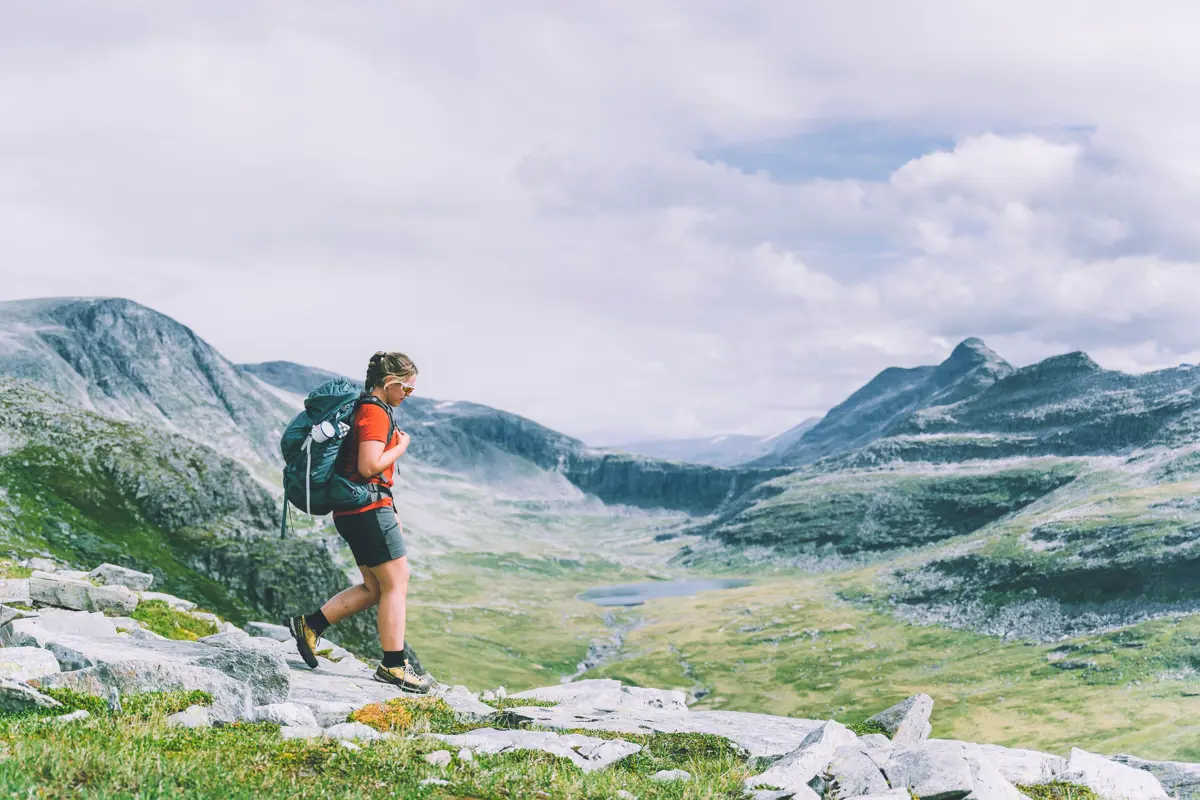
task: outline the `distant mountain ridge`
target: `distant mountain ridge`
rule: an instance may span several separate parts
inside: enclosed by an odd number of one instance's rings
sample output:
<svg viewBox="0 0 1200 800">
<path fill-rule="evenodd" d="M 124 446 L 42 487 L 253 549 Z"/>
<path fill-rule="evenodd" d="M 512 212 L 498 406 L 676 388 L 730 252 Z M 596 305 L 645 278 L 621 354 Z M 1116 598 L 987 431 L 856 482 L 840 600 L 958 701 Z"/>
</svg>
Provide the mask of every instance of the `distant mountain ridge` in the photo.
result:
<svg viewBox="0 0 1200 800">
<path fill-rule="evenodd" d="M 741 465 L 785 450 L 807 431 L 819 423 L 820 418 L 810 418 L 782 433 L 769 436 L 758 436 L 742 434 L 721 434 L 707 437 L 645 440 L 621 444 L 610 448 L 654 458 L 715 466 L 730 467 Z"/>
<path fill-rule="evenodd" d="M 255 376 L 270 385 L 302 397 L 307 395 L 313 388 L 328 381 L 346 377 L 337 373 L 322 369 L 298 364 L 288 361 L 271 361 L 252 364 L 237 364 L 238 369 Z"/>
<path fill-rule="evenodd" d="M 927 407 L 948 405 L 968 399 L 1014 371 L 1012 366 L 988 348 L 979 338 L 969 338 L 958 345 L 947 359 L 939 365 L 910 368 L 889 367 L 833 409 L 791 445 L 753 463 L 760 465 L 804 465 L 825 457 L 851 451 L 884 437 L 903 424 L 914 413 Z"/>
<path fill-rule="evenodd" d="M 0 374 L 31 380 L 50 388 L 68 401 L 110 417 L 150 424 L 218 447 L 225 454 L 267 465 L 279 463 L 278 430 L 292 412 L 282 400 L 250 378 L 187 327 L 165 315 L 131 301 L 118 298 L 51 298 L 0 302 Z"/>
</svg>

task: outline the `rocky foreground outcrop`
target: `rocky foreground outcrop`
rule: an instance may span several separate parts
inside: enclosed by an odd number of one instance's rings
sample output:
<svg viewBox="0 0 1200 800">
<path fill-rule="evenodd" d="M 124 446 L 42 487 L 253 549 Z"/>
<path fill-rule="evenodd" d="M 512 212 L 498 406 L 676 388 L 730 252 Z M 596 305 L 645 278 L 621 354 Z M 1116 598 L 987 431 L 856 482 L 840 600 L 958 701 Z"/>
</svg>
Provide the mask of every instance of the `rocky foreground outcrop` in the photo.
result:
<svg viewBox="0 0 1200 800">
<path fill-rule="evenodd" d="M 425 756 L 431 765 L 520 750 L 545 750 L 588 772 L 604 769 L 642 750 L 636 742 L 565 731 L 602 731 L 619 734 L 704 733 L 723 737 L 744 756 L 753 774 L 744 782 L 745 795 L 765 800 L 833 798 L 840 800 L 1017 800 L 1025 796 L 1019 788 L 1058 782 L 1088 787 L 1104 800 L 1146 800 L 1196 796 L 1200 765 L 1145 761 L 1129 755 L 1111 759 L 1075 748 L 1066 757 L 1026 750 L 929 738 L 933 699 L 920 694 L 876 715 L 856 732 L 838 722 L 738 712 L 689 710 L 683 692 L 626 686 L 612 680 L 586 680 L 535 689 L 506 697 L 502 691 L 477 694 L 465 687 L 436 685 L 435 693 L 471 731 L 430 735 L 448 747 Z M 53 689 L 67 689 L 120 703 L 122 697 L 146 692 L 202 690 L 212 697 L 210 705 L 193 706 L 169 718 L 169 725 L 203 728 L 239 720 L 278 723 L 281 737 L 357 740 L 356 747 L 394 735 L 349 719 L 358 708 L 401 696 L 395 687 L 371 680 L 372 668 L 336 645 L 321 653 L 319 668 L 311 671 L 296 653 L 286 629 L 268 622 L 249 623 L 242 629 L 199 612 L 187 600 L 149 592 L 149 575 L 106 565 L 89 572 L 39 571 L 30 580 L 30 605 L 0 607 L 0 711 L 57 707 Z M 220 632 L 192 641 L 165 639 L 128 614 L 148 599 L 165 601 L 178 612 L 209 620 Z M 665 770 L 652 777 L 657 781 L 686 781 L 691 777 L 684 770 Z M 504 699 L 503 711 L 481 701 Z"/>
</svg>

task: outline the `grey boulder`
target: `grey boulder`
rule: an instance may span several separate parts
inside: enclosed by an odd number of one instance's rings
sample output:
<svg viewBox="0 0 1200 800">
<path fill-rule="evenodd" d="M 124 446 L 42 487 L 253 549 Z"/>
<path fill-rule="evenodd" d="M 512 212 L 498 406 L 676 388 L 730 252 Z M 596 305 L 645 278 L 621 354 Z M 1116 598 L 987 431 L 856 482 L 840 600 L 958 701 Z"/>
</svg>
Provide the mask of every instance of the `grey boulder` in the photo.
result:
<svg viewBox="0 0 1200 800">
<path fill-rule="evenodd" d="M 1106 800 L 1167 800 L 1168 796 L 1160 782 L 1150 773 L 1077 748 L 1071 748 L 1063 781 L 1086 786 Z"/>
<path fill-rule="evenodd" d="M 282 726 L 303 727 L 318 727 L 318 721 L 310 708 L 299 704 L 288 702 L 284 702 L 257 706 L 252 711 L 250 717 L 251 721 L 276 723 Z"/>
<path fill-rule="evenodd" d="M 119 585 L 135 591 L 144 591 L 148 590 L 153 581 L 153 575 L 116 565 L 105 563 L 95 568 L 88 574 L 90 578 L 104 585 Z"/>
<path fill-rule="evenodd" d="M 48 688 L 64 688 L 99 697 L 109 697 L 114 689 L 122 696 L 152 692 L 198 690 L 208 692 L 214 699 L 209 711 L 214 719 L 228 722 L 244 718 L 252 707 L 250 686 L 218 670 L 199 666 L 158 661 L 129 660 L 115 663 L 105 663 L 94 667 L 46 676 L 41 683 Z"/>
<path fill-rule="evenodd" d="M 1178 796 L 1183 800 L 1200 800 L 1200 764 L 1181 762 L 1164 762 L 1144 760 L 1130 755 L 1114 755 L 1112 760 L 1130 767 L 1148 772 L 1156 777 L 1165 790 Z"/>
<path fill-rule="evenodd" d="M 37 647 L 0 647 L 0 678 L 20 683 L 61 671 L 59 663 L 52 653 Z"/>
<path fill-rule="evenodd" d="M 914 745 L 928 738 L 931 731 L 929 720 L 934 706 L 931 696 L 923 694 L 917 694 L 871 717 L 866 721 L 878 723 L 896 745 Z"/>
<path fill-rule="evenodd" d="M 891 755 L 895 748 L 894 743 L 882 734 L 868 734 L 859 737 L 857 743 L 859 750 L 869 757 L 877 767 L 881 769 Z"/>
<path fill-rule="evenodd" d="M 1010 748 L 994 745 L 967 743 L 963 742 L 964 752 L 969 759 L 984 761 L 996 768 L 1007 781 L 1013 784 L 1034 785 L 1049 783 L 1059 779 L 1066 770 L 1067 761 L 1059 756 L 1029 750 Z"/>
<path fill-rule="evenodd" d="M 302 705 L 310 710 L 314 717 L 318 726 L 324 728 L 347 721 L 350 714 L 355 710 L 355 706 L 350 703 L 337 702 L 307 701 Z"/>
<path fill-rule="evenodd" d="M 834 752 L 833 758 L 826 770 L 826 780 L 838 797 L 845 797 L 884 792 L 890 788 L 879 767 L 857 744 L 843 745 Z"/>
<path fill-rule="evenodd" d="M 212 652 L 195 660 L 198 667 L 215 669 L 251 687 L 254 705 L 262 705 L 285 702 L 289 698 L 291 683 L 291 673 L 285 661 L 279 654 L 251 648 L 213 648 Z"/>
<path fill-rule="evenodd" d="M 959 800 L 970 794 L 974 787 L 973 774 L 959 742 L 936 740 L 923 742 L 914 746 L 898 747 L 884 767 L 885 776 L 893 788 L 909 788 L 923 800 Z"/>
<path fill-rule="evenodd" d="M 659 782 L 685 782 L 691 780 L 691 774 L 685 770 L 677 769 L 671 770 L 661 770 L 650 776 L 650 779 Z"/>
<path fill-rule="evenodd" d="M 109 611 L 125 614 L 133 613 L 138 603 L 138 597 L 134 592 L 123 586 L 94 585 L 89 581 L 66 576 L 61 573 L 49 573 L 34 570 L 30 578 L 29 588 L 31 601 L 39 604 L 70 609 L 93 611 Z"/>
<path fill-rule="evenodd" d="M 745 787 L 749 790 L 764 788 L 797 792 L 815 778 L 825 772 L 839 748 L 855 744 L 857 738 L 854 733 L 840 723 L 829 721 L 810 733 L 796 749 L 772 765 L 764 773 L 745 779 Z"/>
<path fill-rule="evenodd" d="M 211 727 L 212 721 L 209 711 L 205 706 L 193 705 L 182 711 L 167 717 L 165 721 L 168 726 L 195 729 Z"/>
<path fill-rule="evenodd" d="M 432 735 L 450 746 L 482 754 L 493 754 L 526 750 L 538 750 L 550 753 L 567 759 L 585 772 L 599 770 L 641 750 L 642 746 L 619 739 L 603 739 L 577 734 L 558 734 L 546 731 L 518 730 L 500 730 L 489 728 L 482 728 L 458 735 Z"/>
<path fill-rule="evenodd" d="M 371 741 L 392 738 L 393 734 L 381 732 L 360 722 L 344 722 L 325 729 L 323 734 L 325 738 L 349 741 Z"/>
<path fill-rule="evenodd" d="M 49 696 L 45 695 L 26 684 L 0 678 L 0 711 L 11 712 L 16 712 L 42 708 L 60 708 L 61 704 Z"/>
</svg>

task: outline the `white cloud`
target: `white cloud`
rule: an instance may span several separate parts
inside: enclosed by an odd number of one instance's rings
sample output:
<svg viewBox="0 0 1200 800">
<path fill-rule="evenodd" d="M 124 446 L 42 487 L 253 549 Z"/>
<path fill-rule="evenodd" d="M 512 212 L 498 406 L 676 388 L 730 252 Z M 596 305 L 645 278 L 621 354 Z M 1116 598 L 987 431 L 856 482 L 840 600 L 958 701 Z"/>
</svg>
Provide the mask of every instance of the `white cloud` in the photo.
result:
<svg viewBox="0 0 1200 800">
<path fill-rule="evenodd" d="M 422 392 L 499 405 L 572 433 L 645 436 L 777 431 L 839 401 L 884 366 L 935 362 L 958 338 L 977 334 L 1018 363 L 1070 349 L 1090 349 L 1102 363 L 1129 369 L 1162 365 L 1196 352 L 1200 333 L 1190 306 L 1200 269 L 1200 113 L 1191 101 L 1200 87 L 1200 54 L 1192 42 L 1200 7 L 1166 3 L 1152 16 L 1123 3 L 1006 4 L 994 11 L 959 3 L 587 2 L 555 7 L 537 4 L 263 2 L 141 6 L 50 1 L 9 8 L 0 36 L 0 231 L 4 295 L 121 294 L 172 313 L 237 360 L 288 358 L 357 374 L 366 355 L 383 346 L 407 350 L 422 367 Z M 838 121 L 912 125 L 953 138 L 954 148 L 914 155 L 888 179 L 783 182 L 695 158 L 697 149 L 786 137 Z"/>
</svg>

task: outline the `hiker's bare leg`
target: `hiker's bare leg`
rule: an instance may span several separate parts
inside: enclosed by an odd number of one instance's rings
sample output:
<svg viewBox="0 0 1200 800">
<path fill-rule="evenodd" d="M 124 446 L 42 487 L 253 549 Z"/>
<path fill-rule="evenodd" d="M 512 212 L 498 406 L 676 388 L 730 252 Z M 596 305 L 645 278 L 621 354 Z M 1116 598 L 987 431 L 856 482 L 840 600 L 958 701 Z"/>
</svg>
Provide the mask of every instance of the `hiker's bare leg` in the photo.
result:
<svg viewBox="0 0 1200 800">
<path fill-rule="evenodd" d="M 408 557 L 404 556 L 371 568 L 379 587 L 379 603 L 378 626 L 382 649 L 386 651 L 401 651 L 404 645 L 406 614 L 406 599 L 409 577 Z"/>
<path fill-rule="evenodd" d="M 331 625 L 341 620 L 374 606 L 380 602 L 380 584 L 369 567 L 359 566 L 360 571 L 363 577 L 363 583 L 348 588 L 339 593 L 329 600 L 321 607 L 321 611 Z"/>
</svg>

